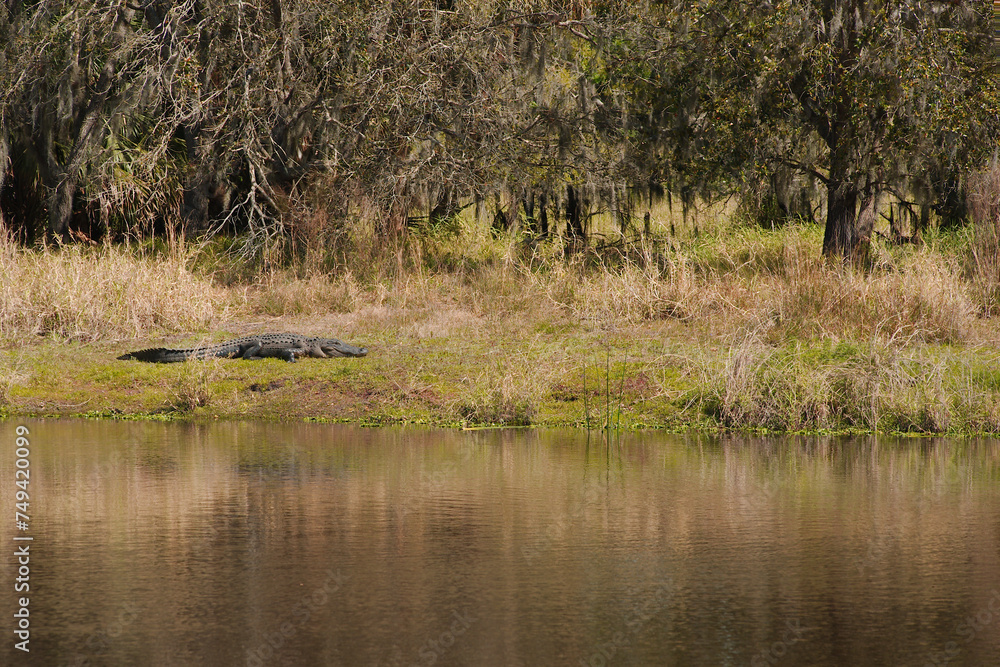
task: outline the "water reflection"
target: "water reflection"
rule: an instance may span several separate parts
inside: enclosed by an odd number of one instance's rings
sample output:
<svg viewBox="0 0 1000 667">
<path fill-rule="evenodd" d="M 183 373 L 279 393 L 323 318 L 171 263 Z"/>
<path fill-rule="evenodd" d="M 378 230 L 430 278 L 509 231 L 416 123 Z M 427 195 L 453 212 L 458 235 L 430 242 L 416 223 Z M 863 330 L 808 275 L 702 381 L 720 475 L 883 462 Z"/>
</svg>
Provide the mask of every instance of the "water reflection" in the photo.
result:
<svg viewBox="0 0 1000 667">
<path fill-rule="evenodd" d="M 450 431 L 306 425 L 215 424 L 205 425 L 41 421 L 27 424 L 32 429 L 32 649 L 27 663 L 8 639 L 0 651 L 4 664 L 432 665 L 865 664 L 991 664 L 1000 652 L 1000 447 L 994 440 L 683 437 L 661 434 L 628 435 L 612 450 L 576 431 Z M 13 506 L 13 424 L 7 423 L 8 445 L 0 454 L 1 506 Z M 0 598 L 7 638 L 12 637 L 13 592 Z M 14 526 L 0 522 L 0 538 L 13 545 Z M 7 558 L 2 579 L 12 582 L 14 569 Z"/>
</svg>

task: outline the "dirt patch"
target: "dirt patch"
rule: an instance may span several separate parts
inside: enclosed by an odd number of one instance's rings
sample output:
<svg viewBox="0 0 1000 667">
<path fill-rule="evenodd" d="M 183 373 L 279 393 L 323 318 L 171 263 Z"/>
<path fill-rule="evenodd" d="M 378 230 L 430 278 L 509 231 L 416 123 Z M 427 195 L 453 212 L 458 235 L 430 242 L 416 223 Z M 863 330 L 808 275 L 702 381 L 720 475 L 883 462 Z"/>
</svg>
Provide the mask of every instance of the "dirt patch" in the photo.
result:
<svg viewBox="0 0 1000 667">
<path fill-rule="evenodd" d="M 558 383 L 552 387 L 550 395 L 553 400 L 561 402 L 573 402 L 579 400 L 581 394 L 577 390 L 563 383 Z"/>
<path fill-rule="evenodd" d="M 645 372 L 639 372 L 638 374 L 626 377 L 624 384 L 624 393 L 631 395 L 636 395 L 641 397 L 645 397 L 654 393 L 654 388 L 651 382 Z"/>
<path fill-rule="evenodd" d="M 284 387 L 288 381 L 285 380 L 275 380 L 265 384 L 261 383 L 254 383 L 248 386 L 249 391 L 261 393 L 272 391 Z"/>
</svg>

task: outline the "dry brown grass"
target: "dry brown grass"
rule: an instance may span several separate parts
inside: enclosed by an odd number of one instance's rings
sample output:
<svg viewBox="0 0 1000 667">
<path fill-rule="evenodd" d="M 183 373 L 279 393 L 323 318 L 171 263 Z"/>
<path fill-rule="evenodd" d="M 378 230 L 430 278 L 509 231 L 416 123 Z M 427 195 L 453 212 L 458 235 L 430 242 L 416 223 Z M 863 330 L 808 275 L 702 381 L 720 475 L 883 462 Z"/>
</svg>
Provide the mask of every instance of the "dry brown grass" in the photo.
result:
<svg viewBox="0 0 1000 667">
<path fill-rule="evenodd" d="M 708 411 L 716 416 L 723 425 L 736 428 L 759 428 L 783 431 L 854 428 L 873 432 L 884 426 L 880 421 L 890 418 L 898 420 L 889 427 L 895 429 L 916 424 L 901 424 L 899 418 L 908 419 L 910 410 L 902 401 L 914 383 L 913 369 L 903 361 L 895 351 L 883 346 L 859 346 L 844 344 L 820 349 L 786 348 L 776 349 L 751 335 L 728 350 L 724 356 L 709 359 L 702 365 L 700 385 L 709 389 L 703 397 Z"/>
<path fill-rule="evenodd" d="M 967 354 L 947 348 L 933 352 L 918 348 L 900 350 L 893 346 L 847 343 L 818 347 L 788 346 L 778 349 L 751 337 L 728 350 L 722 357 L 705 357 L 698 365 L 700 400 L 705 411 L 727 427 L 784 431 L 819 430 L 893 431 L 935 433 L 950 431 L 960 433 L 996 432 L 1000 427 L 1000 397 L 995 360 L 977 353 Z"/>
<path fill-rule="evenodd" d="M 933 252 L 919 252 L 892 265 L 866 273 L 816 262 L 792 280 L 768 280 L 757 293 L 762 297 L 752 310 L 761 315 L 769 315 L 775 331 L 771 339 L 850 337 L 899 344 L 919 342 L 967 343 L 974 321 L 974 308 L 956 262 Z"/>
<path fill-rule="evenodd" d="M 291 273 L 271 272 L 246 289 L 247 305 L 252 312 L 277 317 L 295 315 L 331 312 L 350 312 L 356 309 L 362 300 L 362 290 L 349 271 L 337 276 L 328 276 L 315 273 L 306 278 L 300 278 Z"/>
<path fill-rule="evenodd" d="M 170 257 L 144 258 L 125 248 L 114 247 L 84 248 L 73 246 L 59 248 L 21 249 L 9 241 L 0 241 L 0 335 L 6 341 L 21 340 L 35 336 L 49 336 L 72 340 L 95 340 L 104 338 L 152 336 L 167 331 L 179 331 L 203 329 L 227 316 L 238 302 L 231 293 L 188 271 L 182 258 Z"/>
<path fill-rule="evenodd" d="M 921 250 L 895 258 L 888 255 L 874 270 L 866 272 L 832 264 L 820 257 L 820 237 L 815 228 L 792 228 L 777 233 L 747 232 L 734 234 L 740 247 L 731 239 L 657 254 L 657 263 L 627 263 L 623 267 L 593 271 L 574 270 L 572 266 L 529 279 L 534 289 L 581 320 L 593 320 L 617 326 L 658 319 L 675 319 L 704 333 L 733 337 L 748 331 L 763 332 L 765 341 L 775 345 L 790 339 L 853 337 L 902 344 L 916 342 L 967 343 L 975 321 L 975 309 L 957 259 L 932 250 Z"/>
<path fill-rule="evenodd" d="M 209 359 L 202 363 L 195 363 L 182 364 L 178 375 L 172 388 L 172 395 L 171 408 L 183 412 L 189 412 L 209 406 L 213 393 L 213 385 L 222 377 L 223 373 L 221 365 L 224 361 L 217 359 Z"/>
<path fill-rule="evenodd" d="M 564 352 L 531 340 L 500 342 L 489 358 L 474 373 L 462 378 L 461 388 L 454 398 L 451 407 L 457 417 L 472 423 L 515 425 L 529 425 L 534 423 L 542 401 L 571 363 Z"/>
</svg>

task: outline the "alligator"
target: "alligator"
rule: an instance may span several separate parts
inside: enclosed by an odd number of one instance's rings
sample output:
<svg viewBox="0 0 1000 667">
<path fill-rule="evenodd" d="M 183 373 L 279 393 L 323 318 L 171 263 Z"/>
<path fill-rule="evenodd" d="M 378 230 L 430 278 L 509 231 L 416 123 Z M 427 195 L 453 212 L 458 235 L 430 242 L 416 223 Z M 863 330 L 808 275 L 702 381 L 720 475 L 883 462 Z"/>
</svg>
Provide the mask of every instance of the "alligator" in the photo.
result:
<svg viewBox="0 0 1000 667">
<path fill-rule="evenodd" d="M 191 359 L 224 358 L 240 358 L 252 360 L 274 357 L 283 359 L 289 362 L 295 362 L 297 357 L 305 356 L 318 358 L 341 357 L 363 357 L 368 353 L 367 348 L 352 346 L 337 339 L 310 337 L 289 333 L 268 333 L 248 336 L 213 345 L 195 348 L 181 349 L 153 348 L 132 352 L 119 356 L 118 360 L 134 360 L 155 363 L 165 363 L 182 362 Z"/>
</svg>

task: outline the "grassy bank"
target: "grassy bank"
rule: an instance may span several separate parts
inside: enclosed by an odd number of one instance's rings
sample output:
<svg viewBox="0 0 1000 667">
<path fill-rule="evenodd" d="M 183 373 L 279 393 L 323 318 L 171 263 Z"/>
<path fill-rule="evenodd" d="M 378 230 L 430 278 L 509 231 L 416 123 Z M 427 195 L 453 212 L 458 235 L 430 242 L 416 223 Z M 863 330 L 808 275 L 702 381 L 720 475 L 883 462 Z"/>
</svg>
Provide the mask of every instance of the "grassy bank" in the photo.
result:
<svg viewBox="0 0 1000 667">
<path fill-rule="evenodd" d="M 973 433 L 1000 431 L 1000 371 L 993 285 L 976 269 L 973 232 L 927 236 L 922 247 L 875 245 L 870 268 L 860 272 L 820 260 L 821 229 L 805 225 L 767 231 L 705 216 L 667 236 L 667 213 L 662 213 L 659 238 L 632 244 L 610 237 L 600 247 L 566 257 L 561 243 L 530 248 L 515 237 L 496 239 L 471 219 L 445 236 L 424 233 L 396 252 L 358 252 L 341 260 L 336 271 L 267 272 L 260 277 L 238 264 L 226 264 L 217 245 L 150 252 L 113 247 L 22 250 L 8 243 L 0 247 L 0 408 L 5 414 L 345 420 L 368 423 L 421 422 L 454 425 L 565 424 L 634 427 Z M 371 348 L 365 359 L 241 362 L 225 360 L 167 366 L 114 361 L 124 351 L 152 346 L 185 346 L 273 329 L 334 336 Z"/>
</svg>

